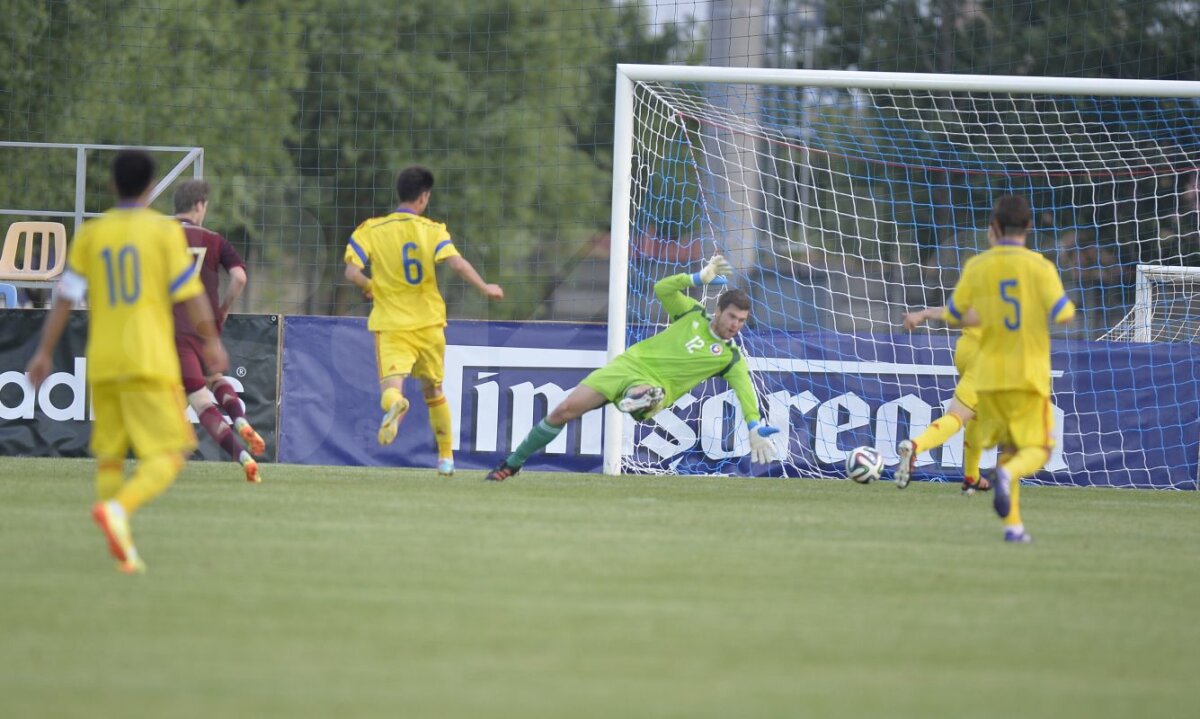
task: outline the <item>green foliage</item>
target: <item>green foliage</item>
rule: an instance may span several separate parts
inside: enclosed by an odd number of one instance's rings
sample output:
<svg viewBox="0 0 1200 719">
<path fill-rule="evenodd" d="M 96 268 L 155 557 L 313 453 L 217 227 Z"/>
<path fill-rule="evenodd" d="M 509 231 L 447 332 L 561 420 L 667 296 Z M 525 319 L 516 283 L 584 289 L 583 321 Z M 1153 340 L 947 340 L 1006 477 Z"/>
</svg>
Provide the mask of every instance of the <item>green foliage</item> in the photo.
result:
<svg viewBox="0 0 1200 719">
<path fill-rule="evenodd" d="M 1195 79 L 1200 76 L 1200 16 L 1192 4 L 1175 0 L 1089 0 L 1080 3 L 1057 0 L 931 0 L 827 0 L 825 18 L 829 33 L 818 53 L 820 67 L 853 67 L 864 70 L 1158 79 Z"/>
<path fill-rule="evenodd" d="M 575 249 L 561 244 L 580 227 L 603 228 L 609 217 L 613 67 L 617 61 L 663 62 L 681 41 L 671 25 L 657 33 L 643 19 L 643 8 L 572 0 L 407 0 L 403 2 L 293 0 L 212 0 L 201 7 L 183 0 L 131 3 L 85 0 L 68 3 L 12 0 L 0 38 L 8 62 L 0 62 L 0 87 L 12 89 L 0 111 L 4 139 L 19 140 L 203 147 L 215 197 L 207 224 L 237 241 L 259 270 L 249 293 L 262 310 L 342 311 L 356 294 L 338 289 L 344 240 L 359 222 L 392 208 L 394 172 L 412 162 L 427 164 L 438 176 L 430 216 L 447 223 L 460 248 L 488 278 L 506 284 L 510 299 L 497 307 L 502 317 L 530 316 Z M 3 151 L 8 176 L 24 178 L 0 199 L 6 206 L 64 209 L 74 206 L 74 157 L 71 152 Z M 87 210 L 107 208 L 107 153 L 92 153 L 88 169 Z M 447 292 L 453 306 L 476 299 L 453 281 Z M 159 156 L 164 171 L 182 155 Z M 479 315 L 483 306 L 458 308 Z"/>
</svg>

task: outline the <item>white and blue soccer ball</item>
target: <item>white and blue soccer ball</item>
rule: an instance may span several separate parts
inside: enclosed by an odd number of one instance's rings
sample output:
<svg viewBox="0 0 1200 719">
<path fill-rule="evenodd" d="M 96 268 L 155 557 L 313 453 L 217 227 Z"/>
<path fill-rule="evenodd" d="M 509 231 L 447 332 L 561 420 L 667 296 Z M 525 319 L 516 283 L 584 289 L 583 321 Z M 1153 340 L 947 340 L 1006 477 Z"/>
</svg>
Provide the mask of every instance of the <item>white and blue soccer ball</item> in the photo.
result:
<svg viewBox="0 0 1200 719">
<path fill-rule="evenodd" d="M 861 446 L 850 451 L 847 456 L 846 463 L 846 474 L 852 480 L 861 484 L 867 484 L 880 478 L 884 465 L 883 457 L 874 447 Z"/>
</svg>

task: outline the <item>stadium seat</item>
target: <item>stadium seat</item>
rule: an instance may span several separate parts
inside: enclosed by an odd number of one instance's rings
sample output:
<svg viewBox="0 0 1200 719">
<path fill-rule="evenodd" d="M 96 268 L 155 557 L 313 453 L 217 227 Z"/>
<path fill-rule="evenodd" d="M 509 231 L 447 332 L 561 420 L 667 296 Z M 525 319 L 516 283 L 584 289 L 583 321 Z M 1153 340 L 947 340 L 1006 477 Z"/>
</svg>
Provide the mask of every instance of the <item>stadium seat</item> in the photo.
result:
<svg viewBox="0 0 1200 719">
<path fill-rule="evenodd" d="M 8 227 L 0 257 L 0 281 L 51 281 L 61 274 L 66 264 L 67 250 L 67 237 L 65 227 L 58 222 L 16 222 Z M 37 240 L 37 235 L 41 235 L 40 246 Z"/>
<path fill-rule="evenodd" d="M 0 298 L 3 299 L 5 308 L 14 308 L 19 306 L 16 287 L 12 285 L 0 283 Z"/>
</svg>

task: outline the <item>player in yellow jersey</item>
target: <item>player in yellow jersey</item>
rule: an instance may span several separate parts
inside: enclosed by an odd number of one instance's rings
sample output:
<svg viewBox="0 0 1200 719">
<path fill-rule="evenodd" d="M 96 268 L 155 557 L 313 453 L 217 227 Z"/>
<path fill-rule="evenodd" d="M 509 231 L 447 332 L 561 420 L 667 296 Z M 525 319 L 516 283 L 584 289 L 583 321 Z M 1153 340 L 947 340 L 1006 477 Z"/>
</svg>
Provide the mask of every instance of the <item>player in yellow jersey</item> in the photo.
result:
<svg viewBox="0 0 1200 719">
<path fill-rule="evenodd" d="M 974 369 L 981 333 L 977 327 L 965 327 L 955 345 L 954 361 L 959 377 L 951 403 L 946 413 L 933 422 L 917 437 L 901 441 L 897 448 L 899 464 L 895 473 L 896 488 L 903 489 L 910 483 L 917 454 L 938 448 L 965 427 L 962 494 L 969 496 L 977 491 L 988 491 L 990 487 L 989 479 L 980 477 L 979 468 L 983 450 L 978 423 L 973 421 L 978 399 Z M 904 328 L 910 332 L 928 320 L 944 318 L 946 307 L 933 307 L 905 314 L 903 320 Z"/>
<path fill-rule="evenodd" d="M 138 509 L 163 492 L 175 479 L 197 440 L 187 419 L 174 340 L 173 303 L 184 303 L 203 342 L 204 359 L 216 372 L 225 368 L 227 359 L 179 222 L 147 208 L 154 177 L 154 162 L 145 151 L 121 151 L 112 162 L 112 180 L 118 199 L 116 207 L 83 225 L 69 248 L 66 271 L 60 282 L 37 349 L 26 370 L 35 388 L 45 380 L 51 370 L 51 355 L 62 334 L 73 304 L 86 298 L 89 310 L 87 358 L 94 416 L 90 446 L 97 460 L 95 483 L 98 500 L 91 514 L 102 530 L 122 572 L 141 572 L 146 569 L 132 540 L 129 520 Z M 139 461 L 132 476 L 125 481 L 124 462 L 131 447 Z"/>
<path fill-rule="evenodd" d="M 996 201 L 989 224 L 989 238 L 994 246 L 967 262 L 946 309 L 948 322 L 981 328 L 980 346 L 975 368 L 978 395 L 978 419 L 984 444 L 1001 446 L 1000 460 L 993 474 L 994 508 L 1004 522 L 1006 542 L 1028 542 L 1032 539 L 1022 523 L 1019 508 L 1020 479 L 1044 467 L 1053 446 L 1053 415 L 1050 404 L 1050 323 L 1066 323 L 1075 315 L 1075 307 L 1065 292 L 1059 274 L 1051 262 L 1025 247 L 1026 236 L 1032 225 L 1032 212 L 1026 198 L 1007 194 Z"/>
<path fill-rule="evenodd" d="M 380 445 L 392 443 L 410 403 L 402 394 L 404 380 L 411 373 L 421 384 L 437 446 L 439 475 L 450 476 L 455 472 L 452 451 L 453 431 L 449 408 L 443 393 L 446 307 L 436 281 L 435 266 L 443 262 L 490 300 L 502 300 L 504 292 L 499 285 L 486 283 L 468 261 L 456 250 L 445 225 L 423 216 L 430 199 L 435 177 L 428 168 L 411 165 L 398 173 L 396 187 L 400 206 L 390 214 L 365 220 L 351 235 L 345 253 L 346 277 L 374 301 L 367 328 L 374 333 L 383 418 L 377 435 Z"/>
</svg>

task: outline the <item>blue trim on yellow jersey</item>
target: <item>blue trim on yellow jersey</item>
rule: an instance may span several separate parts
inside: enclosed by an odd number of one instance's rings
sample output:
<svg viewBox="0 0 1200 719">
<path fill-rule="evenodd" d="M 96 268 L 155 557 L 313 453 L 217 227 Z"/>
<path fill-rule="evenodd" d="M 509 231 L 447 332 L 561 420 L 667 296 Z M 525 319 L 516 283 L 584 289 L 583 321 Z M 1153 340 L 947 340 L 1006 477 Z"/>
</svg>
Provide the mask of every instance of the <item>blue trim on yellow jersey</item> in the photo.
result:
<svg viewBox="0 0 1200 719">
<path fill-rule="evenodd" d="M 441 249 L 448 245 L 452 245 L 452 240 L 448 239 L 441 242 L 435 247 L 434 256 L 441 251 Z"/>
<path fill-rule="evenodd" d="M 397 208 L 394 212 L 401 213 L 405 213 L 414 215 L 418 215 L 418 213 L 411 209 L 407 208 Z"/>
<path fill-rule="evenodd" d="M 1070 301 L 1068 296 L 1065 294 L 1056 302 L 1049 315 L 1050 322 L 1054 322 L 1057 316 L 1065 307 Z"/>
<path fill-rule="evenodd" d="M 368 265 L 369 261 L 367 255 L 354 239 L 352 235 L 348 240 L 348 244 L 355 252 L 363 263 L 364 267 Z"/>
<path fill-rule="evenodd" d="M 961 322 L 963 318 L 961 314 L 958 309 L 954 305 L 952 298 L 946 305 L 947 310 L 957 321 Z"/>
<path fill-rule="evenodd" d="M 196 264 L 189 264 L 189 266 L 174 280 L 169 284 L 169 294 L 172 295 L 185 283 L 190 279 L 196 268 Z"/>
</svg>

